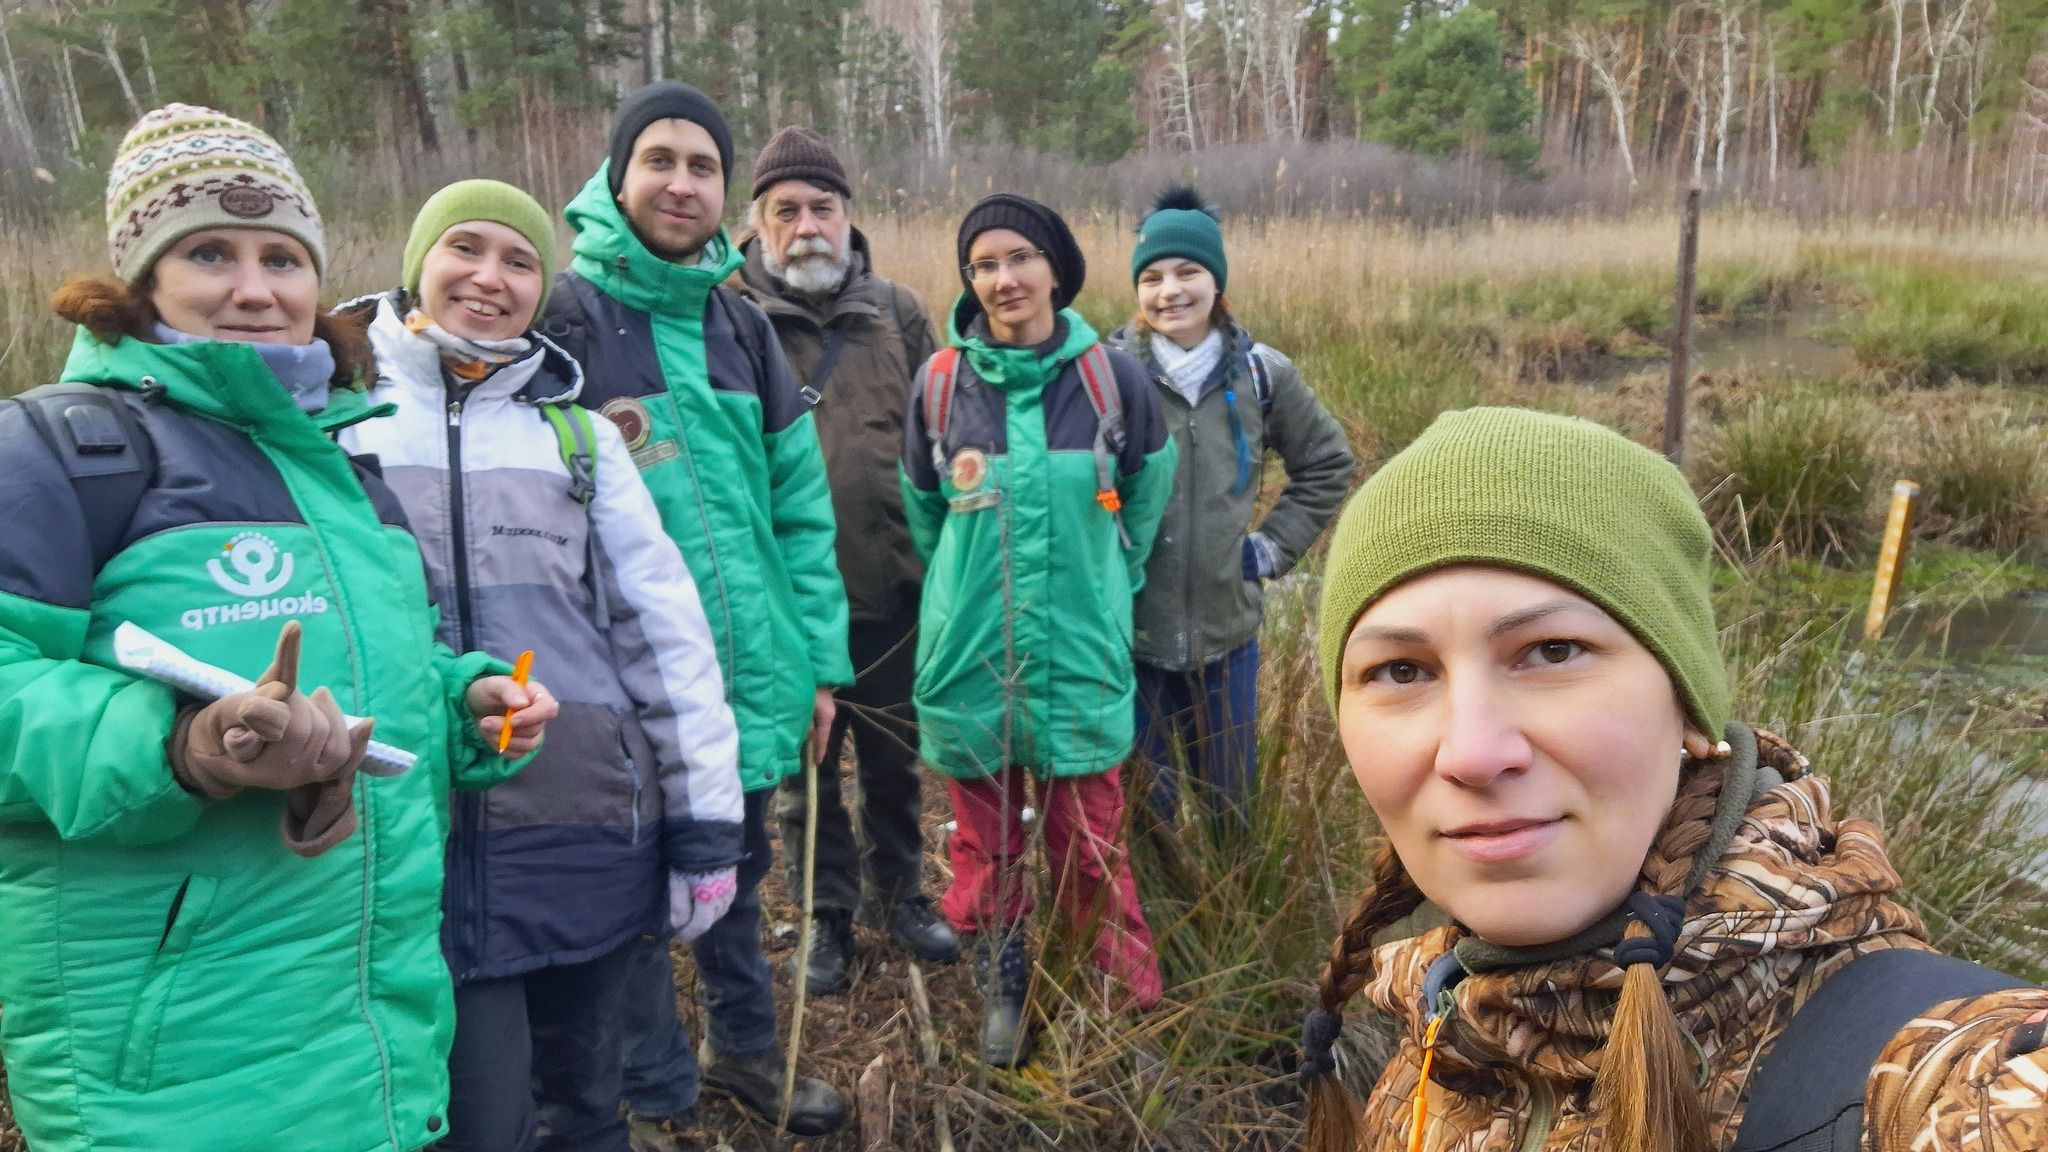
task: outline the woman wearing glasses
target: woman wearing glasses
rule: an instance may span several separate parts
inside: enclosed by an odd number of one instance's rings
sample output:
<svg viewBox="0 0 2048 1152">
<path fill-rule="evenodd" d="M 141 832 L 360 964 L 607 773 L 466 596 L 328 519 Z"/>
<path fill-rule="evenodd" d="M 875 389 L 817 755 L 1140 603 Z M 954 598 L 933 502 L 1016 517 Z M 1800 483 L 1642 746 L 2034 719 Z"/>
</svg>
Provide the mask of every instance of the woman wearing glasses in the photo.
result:
<svg viewBox="0 0 2048 1152">
<path fill-rule="evenodd" d="M 915 692 L 923 760 L 947 777 L 956 824 L 948 846 L 954 877 L 941 909 L 956 931 L 972 936 L 985 1013 L 980 1049 L 984 1061 L 1009 1067 L 1027 1058 L 1030 1038 L 1023 1017 L 1032 959 L 1022 925 L 1033 903 L 1021 867 L 1028 845 L 1023 819 L 1027 775 L 1035 780 L 1057 903 L 1071 916 L 1096 915 L 1094 960 L 1119 989 L 1118 1003 L 1147 1009 L 1161 997 L 1159 969 L 1122 843 L 1121 765 L 1133 748 L 1132 605 L 1174 473 L 1174 450 L 1147 374 L 1134 356 L 1102 346 L 1095 331 L 1068 305 L 1084 284 L 1085 260 L 1068 226 L 1052 209 L 1020 196 L 997 193 L 971 208 L 957 235 L 965 291 L 952 310 L 950 346 L 929 359 L 915 380 L 905 427 L 903 481 L 912 539 L 928 564 L 920 621 Z"/>
</svg>

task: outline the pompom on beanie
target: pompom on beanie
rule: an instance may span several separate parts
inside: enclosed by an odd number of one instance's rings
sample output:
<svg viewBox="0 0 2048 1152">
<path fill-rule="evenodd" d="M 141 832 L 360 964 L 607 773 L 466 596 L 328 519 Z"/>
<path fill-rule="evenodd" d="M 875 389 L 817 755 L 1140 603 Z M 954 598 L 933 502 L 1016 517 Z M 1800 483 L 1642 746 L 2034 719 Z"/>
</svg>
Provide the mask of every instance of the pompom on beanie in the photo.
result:
<svg viewBox="0 0 2048 1152">
<path fill-rule="evenodd" d="M 1131 259 L 1131 273 L 1134 285 L 1145 267 L 1160 259 L 1177 258 L 1192 261 L 1210 272 L 1216 283 L 1219 295 L 1227 290 L 1228 264 L 1216 210 L 1205 202 L 1193 188 L 1173 185 L 1156 197 L 1152 209 L 1139 224 Z"/>
<path fill-rule="evenodd" d="M 1447 413 L 1363 485 L 1345 507 L 1331 540 L 1319 616 L 1319 652 L 1325 693 L 1334 713 L 1337 707 L 1344 646 L 1361 614 L 1386 592 L 1411 577 L 1456 564 L 1495 565 L 1534 574 L 1587 597 L 1629 630 L 1665 667 L 1691 720 L 1701 732 L 1719 736 L 1728 721 L 1732 702 L 1710 600 L 1711 531 L 1683 474 L 1663 457 L 1603 426 L 1580 419 L 1495 406 Z"/>
<path fill-rule="evenodd" d="M 110 168 L 105 206 L 109 252 L 116 275 L 131 286 L 141 283 L 164 252 L 189 234 L 212 228 L 246 228 L 276 231 L 295 238 L 307 248 L 318 275 L 325 267 L 324 227 L 312 197 L 291 160 L 273 138 L 254 125 L 207 107 L 174 103 L 144 115 L 122 139 Z"/>
<path fill-rule="evenodd" d="M 530 195 L 513 185 L 490 179 L 473 179 L 456 182 L 439 190 L 424 203 L 412 225 L 403 253 L 403 284 L 408 293 L 418 294 L 425 256 L 452 226 L 471 221 L 491 221 L 515 230 L 533 246 L 540 261 L 543 285 L 538 307 L 544 308 L 555 268 L 555 232 L 552 217 Z"/>
</svg>

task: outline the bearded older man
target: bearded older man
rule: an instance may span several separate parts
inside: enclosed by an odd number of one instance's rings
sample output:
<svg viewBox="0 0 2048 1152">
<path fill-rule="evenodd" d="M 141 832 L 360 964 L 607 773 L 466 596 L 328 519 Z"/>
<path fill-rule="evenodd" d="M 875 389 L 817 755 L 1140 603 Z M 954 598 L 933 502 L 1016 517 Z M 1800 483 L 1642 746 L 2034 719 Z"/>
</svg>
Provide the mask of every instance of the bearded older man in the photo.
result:
<svg viewBox="0 0 2048 1152">
<path fill-rule="evenodd" d="M 853 920 L 863 906 L 920 959 L 946 962 L 958 954 L 958 937 L 932 909 L 922 887 L 921 802 L 911 695 L 922 566 L 910 542 L 898 479 L 904 412 L 912 376 L 937 347 L 933 327 L 915 294 L 873 274 L 866 240 L 849 220 L 853 194 L 840 160 L 825 139 L 803 127 L 786 127 L 772 138 L 756 159 L 740 289 L 766 312 L 813 412 L 826 459 L 838 529 L 836 554 L 850 603 L 850 647 L 857 683 L 843 691 L 819 778 L 813 948 L 804 979 L 814 994 L 846 987 L 853 963 Z M 803 779 L 792 777 L 783 786 L 778 806 L 791 892 L 801 892 L 807 809 Z M 860 799 L 859 844 L 842 798 L 838 764 L 849 734 L 856 754 Z"/>
</svg>

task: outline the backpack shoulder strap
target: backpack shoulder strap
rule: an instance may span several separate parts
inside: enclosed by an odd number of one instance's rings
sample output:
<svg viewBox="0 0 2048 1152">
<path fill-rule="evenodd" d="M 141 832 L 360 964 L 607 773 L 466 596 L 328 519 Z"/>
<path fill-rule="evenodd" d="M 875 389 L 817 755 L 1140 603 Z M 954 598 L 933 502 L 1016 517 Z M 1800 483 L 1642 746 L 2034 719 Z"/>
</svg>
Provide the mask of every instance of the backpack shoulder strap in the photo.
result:
<svg viewBox="0 0 2048 1152">
<path fill-rule="evenodd" d="M 1941 1002 L 2027 986 L 2013 977 L 1955 958 L 1918 950 L 1889 949 L 1861 955 L 1826 980 L 1796 1013 L 1751 1081 L 1755 1087 L 1731 1152 L 1853 1152 L 1861 1146 L 1864 1102 L 1872 1067 L 1891 1038 L 1921 1012 Z"/>
<path fill-rule="evenodd" d="M 1122 399 L 1106 345 L 1097 342 L 1084 352 L 1077 362 L 1085 391 L 1097 418 L 1097 431 L 1093 447 L 1098 485 L 1097 501 L 1113 515 L 1123 545 L 1127 549 L 1133 545 L 1121 518 L 1121 496 L 1115 484 L 1118 459 L 1126 446 Z"/>
<path fill-rule="evenodd" d="M 555 433 L 560 457 L 570 476 L 569 495 L 587 508 L 595 494 L 596 449 L 594 431 L 588 411 L 577 404 L 546 403 L 538 406 Z"/>
<path fill-rule="evenodd" d="M 930 445 L 935 469 L 943 476 L 946 466 L 943 447 L 951 418 L 961 356 L 958 347 L 947 346 L 937 350 L 928 362 L 922 401 L 922 412 L 927 438 Z"/>
<path fill-rule="evenodd" d="M 734 290 L 721 284 L 712 291 L 726 314 L 728 321 L 754 369 L 757 383 L 767 378 L 766 356 L 759 331 L 754 322 L 753 312 L 759 308 Z"/>
<path fill-rule="evenodd" d="M 1270 414 L 1273 404 L 1273 392 L 1269 365 L 1260 352 L 1260 345 L 1254 343 L 1247 353 L 1247 361 L 1253 385 L 1253 390 L 1262 414 Z"/>
<path fill-rule="evenodd" d="M 589 411 L 577 403 L 543 403 L 537 406 L 556 434 L 558 451 L 570 478 L 568 495 L 588 513 L 596 492 L 597 445 L 595 431 Z M 592 622 L 600 632 L 609 630 L 610 612 L 598 533 L 594 523 L 585 527 L 588 577 L 592 592 Z"/>
<path fill-rule="evenodd" d="M 84 514 L 91 543 L 95 573 L 118 551 L 156 466 L 154 446 L 116 389 L 85 383 L 61 383 L 37 387 L 15 398 L 40 436 L 64 468 Z"/>
</svg>

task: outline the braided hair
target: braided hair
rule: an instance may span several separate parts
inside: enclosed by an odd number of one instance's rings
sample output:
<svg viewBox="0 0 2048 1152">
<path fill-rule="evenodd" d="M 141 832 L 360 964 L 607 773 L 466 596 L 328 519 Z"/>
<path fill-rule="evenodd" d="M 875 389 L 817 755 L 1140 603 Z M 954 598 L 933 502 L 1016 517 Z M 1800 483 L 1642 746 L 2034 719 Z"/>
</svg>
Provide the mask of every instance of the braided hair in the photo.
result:
<svg viewBox="0 0 2048 1152">
<path fill-rule="evenodd" d="M 1602 1120 L 1604 1152 L 1711 1152 L 1704 1105 L 1696 1084 L 1693 1052 L 1662 989 L 1659 964 L 1627 964 L 1614 1020 L 1592 1088 L 1593 1112 Z M 1307 1102 L 1307 1152 L 1356 1152 L 1358 1105 L 1337 1076 L 1329 1048 L 1344 1007 L 1374 976 L 1373 937 L 1419 908 L 1425 899 L 1385 837 L 1375 845 L 1372 883 L 1336 937 L 1318 983 L 1318 1008 L 1305 1032 L 1310 1041 L 1300 1070 Z M 1692 885 L 1700 851 L 1708 844 L 1725 775 L 1726 759 L 1698 756 L 1681 776 L 1674 802 L 1643 864 L 1640 892 L 1677 901 Z M 1632 915 L 1621 943 L 1652 940 L 1651 927 Z"/>
</svg>

